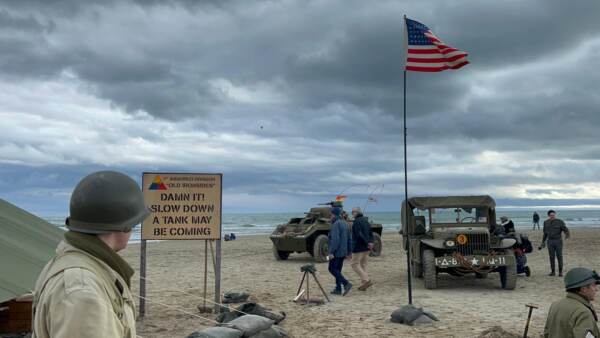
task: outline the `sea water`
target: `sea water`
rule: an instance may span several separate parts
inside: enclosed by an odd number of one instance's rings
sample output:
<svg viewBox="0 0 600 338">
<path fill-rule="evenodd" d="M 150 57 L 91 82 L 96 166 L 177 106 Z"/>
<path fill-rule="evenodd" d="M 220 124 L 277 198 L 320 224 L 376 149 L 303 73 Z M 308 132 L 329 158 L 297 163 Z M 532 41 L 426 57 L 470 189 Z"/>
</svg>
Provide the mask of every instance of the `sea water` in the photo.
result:
<svg viewBox="0 0 600 338">
<path fill-rule="evenodd" d="M 303 212 L 297 213 L 248 213 L 244 214 L 232 213 L 227 213 L 223 214 L 223 234 L 233 233 L 241 235 L 270 234 L 278 224 L 286 223 L 290 218 L 303 217 Z M 594 209 L 577 210 L 569 209 L 563 210 L 557 209 L 557 217 L 563 219 L 569 227 L 575 228 L 580 227 L 589 227 L 600 228 L 600 209 Z M 498 220 L 502 216 L 506 216 L 512 220 L 518 229 L 532 229 L 532 215 L 535 210 L 540 214 L 540 225 L 543 226 L 543 222 L 546 217 L 546 210 L 520 209 L 497 208 L 496 212 Z M 366 214 L 373 222 L 383 224 L 384 230 L 398 230 L 400 226 L 400 212 L 371 212 Z M 46 220 L 60 227 L 64 228 L 64 223 L 65 217 L 45 217 Z M 135 227 L 131 240 L 133 242 L 139 242 L 140 238 L 140 227 Z"/>
</svg>

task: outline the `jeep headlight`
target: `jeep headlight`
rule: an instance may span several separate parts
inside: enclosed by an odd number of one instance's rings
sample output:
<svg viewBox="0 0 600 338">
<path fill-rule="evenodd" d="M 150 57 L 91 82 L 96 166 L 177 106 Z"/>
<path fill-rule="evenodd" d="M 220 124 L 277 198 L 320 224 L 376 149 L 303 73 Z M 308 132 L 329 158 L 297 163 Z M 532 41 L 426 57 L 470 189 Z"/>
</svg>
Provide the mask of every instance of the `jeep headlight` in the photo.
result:
<svg viewBox="0 0 600 338">
<path fill-rule="evenodd" d="M 445 244 L 446 247 L 454 247 L 456 244 L 454 240 L 446 240 L 444 244 Z"/>
</svg>

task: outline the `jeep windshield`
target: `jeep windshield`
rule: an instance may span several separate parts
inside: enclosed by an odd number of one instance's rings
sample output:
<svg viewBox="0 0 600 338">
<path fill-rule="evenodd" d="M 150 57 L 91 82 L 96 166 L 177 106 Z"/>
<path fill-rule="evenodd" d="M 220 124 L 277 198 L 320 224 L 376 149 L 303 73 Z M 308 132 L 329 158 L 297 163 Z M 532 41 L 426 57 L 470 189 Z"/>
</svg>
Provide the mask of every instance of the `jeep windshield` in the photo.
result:
<svg viewBox="0 0 600 338">
<path fill-rule="evenodd" d="M 488 209 L 485 207 L 453 207 L 449 208 L 434 208 L 423 210 L 418 210 L 417 214 L 425 216 L 427 224 L 488 224 Z"/>
</svg>

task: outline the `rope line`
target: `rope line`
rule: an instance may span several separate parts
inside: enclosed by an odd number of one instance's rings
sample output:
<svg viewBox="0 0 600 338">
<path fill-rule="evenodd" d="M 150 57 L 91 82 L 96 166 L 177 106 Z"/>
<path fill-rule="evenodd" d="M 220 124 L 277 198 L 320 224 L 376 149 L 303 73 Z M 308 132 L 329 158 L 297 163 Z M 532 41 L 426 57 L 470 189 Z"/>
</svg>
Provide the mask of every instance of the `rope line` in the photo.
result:
<svg viewBox="0 0 600 338">
<path fill-rule="evenodd" d="M 164 290 L 152 291 L 155 292 L 176 292 L 190 296 L 198 299 L 207 301 L 209 303 L 216 305 L 223 306 L 227 306 L 227 304 L 215 302 L 206 298 L 197 295 L 189 292 L 178 290 L 162 289 Z M 245 315 L 249 315 L 246 313 L 240 310 L 232 308 L 228 308 L 231 310 L 229 311 L 237 312 L 241 313 Z M 146 277 L 147 278 L 140 277 L 140 278 L 150 282 L 154 284 L 154 282 Z"/>
<path fill-rule="evenodd" d="M 218 325 L 220 323 L 214 320 L 201 316 L 200 316 L 191 312 L 189 312 L 178 307 L 170 305 L 155 301 L 151 301 L 146 297 L 134 294 L 134 296 L 149 302 L 150 303 L 152 303 L 160 305 L 164 307 L 172 309 L 179 312 L 183 313 L 214 323 Z"/>
</svg>

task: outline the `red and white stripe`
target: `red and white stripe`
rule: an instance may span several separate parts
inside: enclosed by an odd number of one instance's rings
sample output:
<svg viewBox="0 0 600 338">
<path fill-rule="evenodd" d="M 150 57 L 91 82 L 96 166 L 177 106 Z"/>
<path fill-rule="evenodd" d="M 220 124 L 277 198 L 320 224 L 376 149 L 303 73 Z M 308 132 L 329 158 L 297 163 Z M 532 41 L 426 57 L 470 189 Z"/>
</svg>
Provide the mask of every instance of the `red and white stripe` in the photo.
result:
<svg viewBox="0 0 600 338">
<path fill-rule="evenodd" d="M 459 50 L 446 45 L 430 31 L 423 33 L 432 41 L 433 45 L 408 45 L 406 65 L 406 70 L 412 71 L 433 72 L 437 72 L 449 69 L 458 69 L 469 63 L 467 60 L 468 53 Z"/>
</svg>

